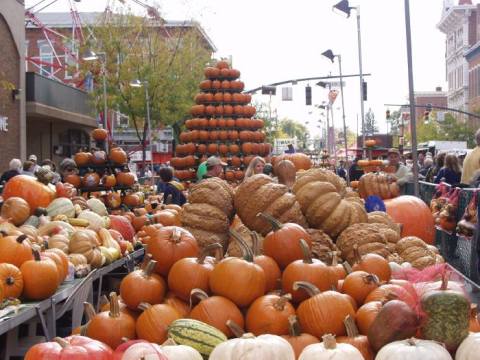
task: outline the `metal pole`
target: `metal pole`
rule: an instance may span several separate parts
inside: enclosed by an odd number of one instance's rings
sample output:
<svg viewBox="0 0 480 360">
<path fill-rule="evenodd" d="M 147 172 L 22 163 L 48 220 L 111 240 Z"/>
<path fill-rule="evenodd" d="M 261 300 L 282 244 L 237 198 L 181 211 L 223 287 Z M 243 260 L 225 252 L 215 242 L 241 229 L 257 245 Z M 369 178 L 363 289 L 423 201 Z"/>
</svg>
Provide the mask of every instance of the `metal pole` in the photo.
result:
<svg viewBox="0 0 480 360">
<path fill-rule="evenodd" d="M 106 64 L 107 58 L 105 52 L 104 56 L 104 60 L 102 64 L 103 70 L 103 88 L 104 106 L 103 127 L 104 129 L 108 131 L 107 121 L 108 117 L 107 96 L 107 92 L 106 71 Z M 108 154 L 108 140 L 105 144 L 105 150 Z"/>
<path fill-rule="evenodd" d="M 360 92 L 361 115 L 362 135 L 362 141 L 363 157 L 365 158 L 366 154 L 365 145 L 365 130 L 364 125 L 365 127 L 364 110 L 364 93 L 363 80 L 362 57 L 361 32 L 360 21 L 360 6 L 356 6 L 357 19 L 357 23 L 358 45 L 359 67 Z"/>
<path fill-rule="evenodd" d="M 155 185 L 154 184 L 154 180 L 153 155 L 152 132 L 151 126 L 150 111 L 149 97 L 148 88 L 148 82 L 144 82 L 146 101 L 147 120 L 148 130 L 148 136 L 149 144 L 151 155 L 150 165 L 151 167 L 151 186 Z"/>
<path fill-rule="evenodd" d="M 345 116 L 344 100 L 343 89 L 342 66 L 341 63 L 341 55 L 337 55 L 339 62 L 340 84 L 341 99 L 342 107 L 343 130 L 344 131 L 345 153 L 346 175 L 347 186 L 348 184 L 349 186 L 349 174 L 348 157 L 348 149 L 347 136 L 347 132 Z"/>
<path fill-rule="evenodd" d="M 330 105 L 327 105 L 326 108 L 326 143 L 325 141 L 326 145 L 327 151 L 330 155 L 331 154 L 331 150 L 330 148 L 331 146 L 329 137 L 330 131 L 330 115 L 329 117 L 330 111 Z"/>
<path fill-rule="evenodd" d="M 418 166 L 417 157 L 417 140 L 416 129 L 415 106 L 414 87 L 413 76 L 412 53 L 411 39 L 410 16 L 409 0 L 404 0 L 405 8 L 405 18 L 406 32 L 407 52 L 408 70 L 409 90 L 410 114 L 410 121 L 412 140 L 413 173 L 414 191 L 414 196 L 419 196 Z"/>
<path fill-rule="evenodd" d="M 333 102 L 330 106 L 331 114 L 332 125 L 333 137 L 332 152 L 333 150 L 334 156 L 335 165 L 336 167 L 337 160 L 336 143 L 335 130 L 334 119 L 334 115 Z"/>
</svg>

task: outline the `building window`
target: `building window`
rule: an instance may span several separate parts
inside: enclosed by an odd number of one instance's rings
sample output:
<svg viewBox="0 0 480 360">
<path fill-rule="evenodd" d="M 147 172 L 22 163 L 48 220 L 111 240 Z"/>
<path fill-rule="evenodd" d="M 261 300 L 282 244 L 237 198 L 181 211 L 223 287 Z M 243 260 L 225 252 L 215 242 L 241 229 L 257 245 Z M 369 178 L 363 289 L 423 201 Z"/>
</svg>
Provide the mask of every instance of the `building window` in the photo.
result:
<svg viewBox="0 0 480 360">
<path fill-rule="evenodd" d="M 68 44 L 67 43 L 66 48 L 71 52 L 66 52 L 64 56 L 65 75 L 64 76 L 65 79 L 72 79 L 72 76 L 78 71 L 79 67 L 78 62 L 73 58 L 71 54 L 72 54 L 78 58 L 78 51 L 76 48 L 75 43 L 72 42 Z"/>
<path fill-rule="evenodd" d="M 51 47 L 48 43 L 47 41 L 43 40 L 38 42 L 39 54 L 39 59 L 41 63 L 40 66 L 40 74 L 47 77 L 52 77 L 53 75 L 53 52 Z"/>
<path fill-rule="evenodd" d="M 82 130 L 78 129 L 70 129 L 65 132 L 59 134 L 59 144 L 63 150 L 62 153 L 63 156 L 69 157 L 80 151 L 81 149 L 90 147 L 90 139 L 89 134 Z"/>
</svg>

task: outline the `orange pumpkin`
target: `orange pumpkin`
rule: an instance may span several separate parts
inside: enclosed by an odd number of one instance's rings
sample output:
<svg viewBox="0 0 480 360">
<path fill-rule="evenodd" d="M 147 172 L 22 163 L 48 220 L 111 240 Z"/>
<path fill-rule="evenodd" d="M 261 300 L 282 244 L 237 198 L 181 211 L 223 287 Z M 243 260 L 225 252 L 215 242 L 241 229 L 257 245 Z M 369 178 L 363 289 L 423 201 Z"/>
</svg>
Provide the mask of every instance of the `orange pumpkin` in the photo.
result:
<svg viewBox="0 0 480 360">
<path fill-rule="evenodd" d="M 100 128 L 95 128 L 91 133 L 91 137 L 96 141 L 104 141 L 106 140 L 108 136 L 108 132 L 104 129 Z"/>
<path fill-rule="evenodd" d="M 181 318 L 185 318 L 189 316 L 190 310 L 190 305 L 185 302 L 177 297 L 176 296 L 173 292 L 169 292 L 165 297 L 164 302 L 165 304 L 169 305 L 175 309 L 179 314 Z"/>
<path fill-rule="evenodd" d="M 111 188 L 115 186 L 116 184 L 116 179 L 114 175 L 112 174 L 108 174 L 110 175 L 105 175 L 102 180 L 103 186 L 105 186 L 107 188 Z"/>
<path fill-rule="evenodd" d="M 476 304 L 471 304 L 471 310 L 469 324 L 469 331 L 472 332 L 480 332 L 480 322 L 478 317 L 477 306 Z M 1 275 L 1 269 L 0 271 L 0 277 Z"/>
<path fill-rule="evenodd" d="M 28 239 L 27 235 L 13 236 L 6 236 L 0 235 L 0 263 L 7 263 L 12 264 L 20 268 L 23 263 L 33 259 L 32 249 L 30 241 Z"/>
<path fill-rule="evenodd" d="M 344 293 L 350 295 L 356 302 L 358 306 L 362 305 L 369 294 L 379 286 L 379 281 L 377 276 L 368 273 L 364 271 L 354 271 L 346 276 L 343 283 L 342 290 Z"/>
<path fill-rule="evenodd" d="M 371 253 L 361 256 L 358 252 L 358 247 L 354 246 L 354 250 L 356 257 L 356 262 L 352 268 L 353 272 L 359 270 L 376 275 L 381 281 L 389 281 L 391 276 L 391 270 L 387 260 L 383 257 L 379 255 Z"/>
<path fill-rule="evenodd" d="M 98 186 L 100 182 L 100 178 L 98 174 L 92 170 L 91 170 L 83 176 L 82 183 L 84 187 L 90 188 L 94 188 Z"/>
<path fill-rule="evenodd" d="M 38 251 L 33 250 L 34 259 L 25 261 L 20 268 L 24 281 L 23 296 L 30 300 L 42 300 L 46 299 L 54 294 L 59 284 L 59 274 L 55 262 L 48 258 L 42 259 Z"/>
<path fill-rule="evenodd" d="M 291 298 L 288 294 L 283 296 L 273 295 L 267 295 L 260 297 L 253 302 L 249 308 L 246 315 L 246 326 L 247 330 L 257 336 L 262 334 L 287 335 L 289 331 L 289 317 L 295 314 L 295 308 L 288 302 Z"/>
<path fill-rule="evenodd" d="M 79 166 L 86 166 L 90 164 L 92 160 L 92 154 L 88 152 L 79 152 L 74 155 L 74 160 L 78 167 Z"/>
<path fill-rule="evenodd" d="M 80 176 L 76 174 L 70 174 L 65 177 L 65 182 L 68 183 L 72 184 L 73 186 L 77 188 L 80 187 L 82 180 Z"/>
<path fill-rule="evenodd" d="M 117 184 L 121 186 L 131 187 L 134 183 L 135 182 L 135 178 L 133 174 L 128 171 L 122 171 L 117 174 L 116 177 Z"/>
<path fill-rule="evenodd" d="M 163 210 L 157 211 L 153 216 L 154 221 L 155 223 L 159 223 L 165 226 L 180 226 L 181 224 L 179 216 L 178 211 L 177 211 L 173 209 L 165 209 Z"/>
<path fill-rule="evenodd" d="M 22 293 L 23 289 L 23 276 L 18 267 L 14 265 L 7 263 L 0 263 L 0 288 L 4 287 L 3 288 L 3 296 L 6 298 L 19 298 Z"/>
<path fill-rule="evenodd" d="M 68 274 L 68 258 L 66 254 L 62 251 L 58 249 L 49 249 L 47 250 L 41 254 L 44 258 L 48 258 L 54 261 L 55 264 L 57 268 L 58 274 L 58 283 L 61 284 L 65 279 Z"/>
<path fill-rule="evenodd" d="M 319 343 L 320 342 L 318 338 L 312 335 L 306 333 L 302 333 L 296 316 L 289 316 L 289 335 L 282 335 L 282 337 L 289 342 L 293 349 L 295 354 L 295 358 L 298 359 L 305 347 L 312 344 Z"/>
<path fill-rule="evenodd" d="M 162 344 L 167 340 L 168 334 L 168 326 L 174 321 L 180 318 L 180 314 L 171 306 L 164 304 L 153 305 L 142 303 L 143 313 L 138 318 L 136 324 L 136 332 L 139 338 L 153 343 Z"/>
<path fill-rule="evenodd" d="M 361 334 L 364 335 L 368 335 L 368 332 L 371 325 L 376 318 L 381 309 L 383 305 L 380 301 L 374 301 L 372 302 L 368 302 L 363 305 L 357 310 L 356 317 L 357 324 Z"/>
<path fill-rule="evenodd" d="M 56 192 L 55 189 L 43 184 L 32 177 L 25 175 L 17 175 L 9 180 L 5 185 L 2 194 L 5 201 L 12 197 L 19 197 L 25 200 L 30 207 L 30 213 L 32 214 L 38 207 L 46 208 L 53 200 L 56 196 Z"/>
<path fill-rule="evenodd" d="M 360 335 L 353 316 L 348 315 L 344 321 L 346 330 L 347 332 L 347 336 L 340 336 L 336 338 L 337 343 L 344 343 L 349 344 L 353 346 L 359 350 L 365 360 L 374 360 L 374 352 L 371 347 L 368 339 L 366 335 Z"/>
<path fill-rule="evenodd" d="M 116 148 L 112 149 L 109 155 L 110 160 L 114 163 L 118 165 L 123 165 L 127 163 L 128 159 L 126 152 L 123 149 L 119 148 Z"/>
<path fill-rule="evenodd" d="M 15 225 L 18 226 L 22 225 L 27 219 L 30 215 L 31 210 L 29 205 L 23 198 L 17 197 L 11 197 L 3 202 L 1 209 L 1 217 L 9 221 Z"/>
</svg>

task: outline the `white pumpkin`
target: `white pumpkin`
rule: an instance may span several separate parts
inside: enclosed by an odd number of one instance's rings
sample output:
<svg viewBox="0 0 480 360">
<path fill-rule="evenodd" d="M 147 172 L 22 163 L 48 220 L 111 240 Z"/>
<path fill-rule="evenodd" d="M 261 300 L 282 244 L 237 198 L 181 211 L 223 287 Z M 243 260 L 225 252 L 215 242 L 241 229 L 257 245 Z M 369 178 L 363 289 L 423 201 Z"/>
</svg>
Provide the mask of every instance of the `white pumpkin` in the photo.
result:
<svg viewBox="0 0 480 360">
<path fill-rule="evenodd" d="M 68 217 L 75 217 L 75 209 L 73 204 L 71 200 L 67 198 L 63 197 L 62 197 L 54 199 L 51 203 L 50 203 L 46 209 L 48 214 L 51 218 L 53 218 L 58 215 L 65 215 Z"/>
<path fill-rule="evenodd" d="M 275 335 L 261 335 L 256 337 L 252 334 L 248 333 L 239 338 L 231 339 L 216 346 L 210 355 L 209 360 L 259 360 L 264 359 L 287 360 L 295 360 L 295 355 L 291 346 L 287 341 L 280 337 Z"/>
<path fill-rule="evenodd" d="M 463 340 L 456 352 L 455 360 L 474 360 L 479 359 L 480 355 L 480 333 L 470 333 L 468 337 Z"/>
<path fill-rule="evenodd" d="M 299 360 L 365 360 L 363 356 L 358 349 L 351 345 L 350 344 L 342 343 L 337 344 L 333 335 L 328 334 L 323 336 L 323 342 L 316 344 L 312 344 L 308 346 L 304 349 L 300 355 Z"/>
<path fill-rule="evenodd" d="M 107 216 L 108 212 L 104 203 L 100 200 L 96 198 L 90 198 L 90 199 L 86 201 L 88 208 L 92 211 L 101 216 Z"/>
<path fill-rule="evenodd" d="M 159 345 L 152 343 L 142 342 L 134 344 L 127 349 L 123 354 L 121 360 L 164 360 L 167 358 Z"/>
<path fill-rule="evenodd" d="M 163 352 L 169 359 L 182 360 L 203 360 L 201 354 L 195 349 L 189 346 L 183 345 L 177 345 L 173 344 L 165 344 L 161 347 Z"/>
<path fill-rule="evenodd" d="M 421 340 L 412 338 L 406 340 L 396 341 L 388 344 L 381 348 L 376 357 L 375 360 L 452 360 L 451 355 L 443 346 L 436 342 L 427 340 Z"/>
</svg>

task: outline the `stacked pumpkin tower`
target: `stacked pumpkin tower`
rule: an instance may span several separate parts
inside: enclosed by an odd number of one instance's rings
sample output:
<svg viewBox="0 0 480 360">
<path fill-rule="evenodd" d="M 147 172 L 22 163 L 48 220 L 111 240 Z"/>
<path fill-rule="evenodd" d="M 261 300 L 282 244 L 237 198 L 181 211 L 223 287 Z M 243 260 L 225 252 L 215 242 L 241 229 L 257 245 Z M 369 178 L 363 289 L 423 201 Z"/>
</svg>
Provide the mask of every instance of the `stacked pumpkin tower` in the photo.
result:
<svg viewBox="0 0 480 360">
<path fill-rule="evenodd" d="M 206 67 L 205 72 L 206 79 L 200 83 L 200 92 L 195 97 L 196 105 L 192 105 L 191 112 L 192 118 L 185 122 L 186 130 L 180 134 L 180 143 L 176 148 L 176 157 L 172 158 L 171 164 L 175 169 L 175 175 L 178 179 L 186 181 L 195 179 L 197 166 L 211 156 L 219 156 L 228 166 L 224 174 L 227 181 L 239 181 L 243 179 L 245 169 L 255 156 L 267 157 L 271 151 L 271 145 L 265 142 L 265 134 L 261 131 L 264 126 L 263 120 L 254 118 L 256 111 L 255 107 L 250 105 L 252 95 L 243 93 L 244 83 L 239 80 L 240 70 L 232 69 L 226 61 L 218 61 L 215 67 Z"/>
</svg>

